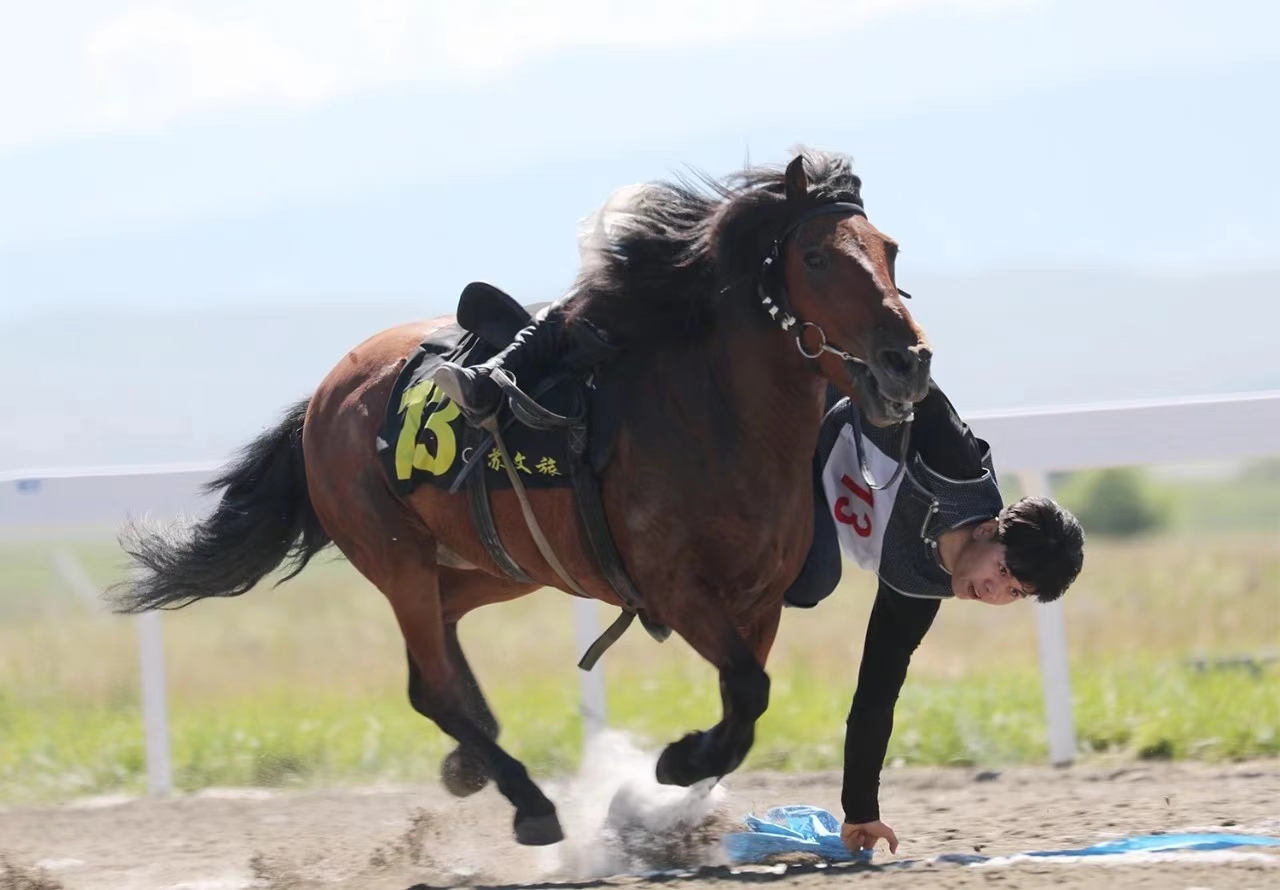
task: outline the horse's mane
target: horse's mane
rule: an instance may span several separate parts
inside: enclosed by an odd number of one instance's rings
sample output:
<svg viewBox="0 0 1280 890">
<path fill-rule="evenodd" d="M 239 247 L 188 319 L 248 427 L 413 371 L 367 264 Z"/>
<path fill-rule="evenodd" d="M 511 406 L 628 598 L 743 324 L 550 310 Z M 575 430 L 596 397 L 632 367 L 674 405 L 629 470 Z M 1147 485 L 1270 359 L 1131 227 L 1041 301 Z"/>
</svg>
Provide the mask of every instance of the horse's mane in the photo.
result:
<svg viewBox="0 0 1280 890">
<path fill-rule="evenodd" d="M 785 166 L 750 166 L 718 181 L 700 173 L 620 192 L 594 217 L 594 230 L 583 235 L 583 264 L 570 299 L 569 314 L 592 321 L 616 341 L 632 345 L 673 345 L 696 342 L 709 335 L 728 300 L 743 300 L 741 290 L 733 285 L 750 282 L 764 257 L 762 251 L 795 211 L 785 203 Z M 800 148 L 809 185 L 805 207 L 833 201 L 861 202 L 861 182 L 847 156 Z"/>
</svg>

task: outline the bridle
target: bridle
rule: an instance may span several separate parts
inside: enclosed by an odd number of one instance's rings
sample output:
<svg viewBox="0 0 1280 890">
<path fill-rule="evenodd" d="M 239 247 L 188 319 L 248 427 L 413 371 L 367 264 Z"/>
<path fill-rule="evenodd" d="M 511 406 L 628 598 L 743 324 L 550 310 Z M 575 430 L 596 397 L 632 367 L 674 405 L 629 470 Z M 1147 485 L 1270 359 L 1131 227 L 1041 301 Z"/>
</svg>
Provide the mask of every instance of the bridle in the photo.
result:
<svg viewBox="0 0 1280 890">
<path fill-rule="evenodd" d="M 868 216 L 861 204 L 853 202 L 831 202 L 815 206 L 800 214 L 775 237 L 760 269 L 757 292 L 761 303 L 785 332 L 798 325 L 795 336 L 798 350 L 808 359 L 817 359 L 823 351 L 832 352 L 846 361 L 867 366 L 866 362 L 852 355 L 848 351 L 830 345 L 823 329 L 817 323 L 798 320 L 790 306 L 782 266 L 782 252 L 787 239 L 801 226 L 818 216 L 835 214 Z M 810 327 L 817 329 L 821 338 L 821 346 L 812 354 L 805 349 L 802 340 L 803 330 Z M 776 288 L 776 294 L 771 296 L 767 290 L 771 282 Z"/>
<path fill-rule="evenodd" d="M 858 365 L 870 373 L 869 363 L 830 343 L 823 328 L 815 322 L 798 319 L 790 305 L 783 272 L 782 255 L 786 241 L 796 229 L 818 216 L 833 214 L 868 216 L 862 205 L 856 202 L 843 201 L 819 204 L 798 215 L 774 239 L 759 271 L 757 291 L 760 301 L 773 320 L 785 331 L 795 330 L 794 336 L 798 351 L 806 358 L 812 360 L 819 358 L 823 352 L 832 353 L 852 365 Z M 863 450 L 861 432 L 855 412 L 855 442 L 859 467 L 863 479 L 872 490 L 882 490 L 890 487 L 900 478 L 906 467 L 911 425 L 914 415 L 910 414 L 902 423 L 900 453 L 897 468 L 886 483 L 877 483 L 872 479 Z M 804 345 L 803 336 L 808 328 L 817 329 L 821 344 L 811 353 Z M 775 294 L 768 293 L 770 283 L 775 287 Z M 909 299 L 909 295 L 899 290 L 899 294 Z"/>
</svg>

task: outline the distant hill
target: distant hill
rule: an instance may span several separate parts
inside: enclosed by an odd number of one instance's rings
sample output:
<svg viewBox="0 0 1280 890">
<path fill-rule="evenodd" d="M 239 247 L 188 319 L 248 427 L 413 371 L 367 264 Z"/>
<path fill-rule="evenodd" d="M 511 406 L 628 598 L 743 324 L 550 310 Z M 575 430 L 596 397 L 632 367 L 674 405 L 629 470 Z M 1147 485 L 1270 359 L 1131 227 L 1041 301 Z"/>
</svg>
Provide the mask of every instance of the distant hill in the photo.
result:
<svg viewBox="0 0 1280 890">
<path fill-rule="evenodd" d="M 441 285 L 429 293 L 365 304 L 332 296 L 309 307 L 299 300 L 207 312 L 88 310 L 42 314 L 0 324 L 0 469 L 221 459 L 272 421 L 289 401 L 309 392 L 349 347 L 384 326 L 453 309 L 455 293 Z M 1165 278 L 1146 273 L 1090 269 L 1026 268 L 951 276 L 909 276 L 901 284 L 915 295 L 912 308 L 931 336 L 937 352 L 935 375 L 962 411 L 1280 388 L 1280 363 L 1276 359 L 1280 270 Z M 526 287 L 495 277 L 528 303 L 556 296 L 556 281 Z"/>
</svg>

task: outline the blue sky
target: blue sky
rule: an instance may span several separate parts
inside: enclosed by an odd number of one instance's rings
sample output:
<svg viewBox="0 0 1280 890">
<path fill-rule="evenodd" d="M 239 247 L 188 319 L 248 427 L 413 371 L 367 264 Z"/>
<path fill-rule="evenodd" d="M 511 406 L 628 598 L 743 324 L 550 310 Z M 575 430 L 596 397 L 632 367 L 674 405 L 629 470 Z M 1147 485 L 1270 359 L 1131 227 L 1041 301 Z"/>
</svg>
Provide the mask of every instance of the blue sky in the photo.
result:
<svg viewBox="0 0 1280 890">
<path fill-rule="evenodd" d="M 769 67 L 767 47 L 788 50 L 841 45 L 840 66 L 891 73 L 873 90 L 852 90 L 859 113 L 947 96 L 984 97 L 996 92 L 1166 66 L 1233 63 L 1274 53 L 1277 14 L 1269 3 L 1053 2 L 1046 0 L 794 0 L 785 4 L 748 0 L 651 0 L 643 5 L 611 0 L 564 0 L 539 3 L 487 0 L 458 4 L 397 0 L 248 2 L 241 0 L 64 0 L 57 4 L 25 4 L 7 11 L 0 51 L 4 87 L 0 112 L 9 125 L 0 137 L 0 146 L 36 145 L 68 137 L 117 132 L 148 132 L 231 109 L 294 110 L 404 89 L 434 86 L 492 92 L 517 84 L 535 65 L 583 51 L 605 53 L 604 66 L 581 67 L 562 82 L 567 97 L 588 81 L 609 81 L 607 58 L 639 53 L 705 54 L 756 45 L 724 71 L 730 81 Z M 820 100 L 835 94 L 812 86 L 803 92 Z"/>
<path fill-rule="evenodd" d="M 0 465 L 51 458 L 24 430 L 49 423 L 49 404 L 94 416 L 82 435 L 68 433 L 65 461 L 218 457 L 326 370 L 331 352 L 393 320 L 449 311 L 466 281 L 486 277 L 527 301 L 553 298 L 576 271 L 575 225 L 615 188 L 691 166 L 722 175 L 751 160 L 780 163 L 797 142 L 854 155 L 873 221 L 904 244 L 898 272 L 939 349 L 938 367 L 961 407 L 978 408 L 1280 386 L 1271 350 L 1280 316 L 1280 130 L 1274 111 L 1280 76 L 1280 4 L 986 0 L 546 2 L 302 2 L 67 0 L 6 9 L 0 35 L 0 360 L 32 376 L 32 387 L 0 396 L 14 423 L 0 439 Z M 279 357 L 228 339 L 184 359 L 194 374 L 228 390 L 225 405 L 172 419 L 179 384 L 147 365 L 147 331 L 239 329 L 217 312 L 295 317 L 307 309 L 307 343 L 285 373 Z M 119 402 L 107 422 L 101 401 L 84 403 L 52 340 L 33 335 L 70 311 L 91 331 L 131 331 L 128 353 L 101 344 L 91 360 L 119 386 L 154 387 Z M 1046 367 L 1022 378 L 992 368 L 999 358 Z M 244 379 L 222 380 L 218 363 L 233 364 Z M 144 448 L 128 436 L 149 429 Z"/>
<path fill-rule="evenodd" d="M 1056 2 L 993 0 L 862 2 L 712 2 L 422 3 L 400 0 L 341 3 L 64 0 L 57 4 L 22 4 L 0 36 L 0 243 L 12 247 L 162 228 L 204 219 L 264 212 L 294 203 L 339 202 L 382 190 L 447 182 L 478 168 L 499 175 L 614 157 L 620 173 L 652 178 L 685 163 L 724 173 L 744 159 L 777 160 L 797 141 L 847 151 L 860 160 L 884 214 L 919 201 L 920 186 L 952 166 L 995 157 L 1006 180 L 989 186 L 1027 194 L 1021 216 L 1039 217 L 1072 163 L 1083 163 L 1091 181 L 1113 188 L 1151 166 L 1200 181 L 1215 215 L 1197 237 L 1205 254 L 1270 258 L 1277 220 L 1241 179 L 1261 172 L 1280 144 L 1271 107 L 1280 66 L 1280 7 L 1262 3 Z M 1171 206 L 1139 193 L 1130 208 L 1132 244 L 1104 247 L 1072 236 L 1066 217 L 1059 230 L 1081 255 L 1161 257 L 1141 230 L 1165 220 Z M 1153 99 L 1175 113 L 1184 102 L 1191 113 L 1162 145 L 1144 145 L 1138 128 Z M 922 254 L 922 261 L 998 260 L 974 240 Z M 1060 246 L 1012 245 L 1027 258 L 1062 254 Z M 1199 110 L 1230 105 L 1230 120 L 1201 123 Z M 876 177 L 904 156 L 911 160 L 878 190 Z M 949 210 L 912 224 L 953 227 Z M 1027 119 L 993 119 L 986 111 L 1002 107 Z M 1069 118 L 1070 127 L 1053 134 L 1054 117 Z M 1198 84 L 1214 84 L 1221 95 L 1203 96 Z M 1115 83 L 1115 96 L 1088 89 Z"/>
</svg>

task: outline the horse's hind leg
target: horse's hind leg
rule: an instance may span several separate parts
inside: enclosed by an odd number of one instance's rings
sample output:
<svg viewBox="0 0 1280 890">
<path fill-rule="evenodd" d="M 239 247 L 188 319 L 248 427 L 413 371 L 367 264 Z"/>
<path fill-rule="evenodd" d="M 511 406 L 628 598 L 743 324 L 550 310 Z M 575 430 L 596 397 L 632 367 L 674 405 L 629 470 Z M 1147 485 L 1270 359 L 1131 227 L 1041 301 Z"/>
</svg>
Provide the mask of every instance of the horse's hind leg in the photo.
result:
<svg viewBox="0 0 1280 890">
<path fill-rule="evenodd" d="M 674 627 L 692 647 L 719 669 L 723 714 L 721 721 L 709 730 L 693 732 L 666 747 L 657 763 L 655 773 L 659 783 L 688 786 L 707 778 L 724 776 L 739 767 L 753 744 L 755 723 L 767 709 L 771 682 L 762 665 L 772 644 L 780 616 L 780 610 L 761 619 L 743 635 L 723 608 L 713 607 L 701 612 L 701 621 L 690 628 Z"/>
<path fill-rule="evenodd" d="M 514 826 L 517 842 L 529 845 L 554 844 L 564 838 L 554 806 L 530 778 L 524 766 L 504 751 L 490 735 L 486 728 L 469 714 L 461 681 L 448 654 L 447 634 L 439 599 L 435 566 L 431 564 L 430 571 L 413 573 L 384 587 L 406 640 L 410 656 L 416 668 L 413 694 L 414 706 L 458 742 L 460 747 L 478 755 L 488 775 L 493 777 L 500 791 L 515 807 Z"/>
<path fill-rule="evenodd" d="M 447 654 L 455 672 L 464 708 L 467 714 L 490 739 L 497 740 L 499 724 L 485 700 L 458 644 L 456 623 L 444 626 Z M 459 744 L 442 761 L 440 773 L 441 780 L 448 792 L 457 797 L 467 797 L 481 790 L 488 784 L 490 777 L 483 759 L 476 750 Z M 432 719 L 430 696 L 411 652 L 407 652 L 408 672 L 408 696 L 413 709 L 427 718 Z"/>
<path fill-rule="evenodd" d="M 459 645 L 456 623 L 444 625 L 446 653 L 453 668 L 465 711 L 490 739 L 497 740 L 499 725 L 482 692 Z M 440 772 L 442 784 L 455 797 L 467 797 L 481 790 L 488 784 L 490 777 L 483 758 L 477 750 L 460 744 L 443 759 Z M 411 705 L 419 713 L 431 719 L 429 695 L 413 657 L 408 655 L 408 692 Z"/>
<path fill-rule="evenodd" d="M 492 723 L 488 728 L 470 714 L 463 684 L 449 654 L 448 634 L 441 602 L 435 540 L 403 519 L 393 502 L 388 504 L 390 511 L 375 510 L 366 515 L 371 521 L 362 527 L 360 540 L 343 540 L 346 535 L 333 535 L 354 566 L 388 598 L 404 638 L 412 665 L 410 697 L 414 707 L 458 742 L 460 747 L 479 756 L 487 773 L 515 808 L 514 826 L 517 842 L 529 845 L 553 844 L 564 838 L 554 806 L 530 778 L 524 766 L 504 751 L 491 736 Z"/>
<path fill-rule="evenodd" d="M 479 606 L 514 599 L 536 590 L 539 585 L 495 578 L 478 571 L 469 571 L 442 567 L 439 571 L 439 588 L 445 623 L 446 652 L 458 682 L 458 688 L 469 716 L 478 723 L 490 738 L 496 740 L 499 733 L 499 724 L 485 697 L 461 647 L 457 625 L 462 616 Z M 483 789 L 491 779 L 479 752 L 460 744 L 445 757 L 441 765 L 441 780 L 450 793 L 459 797 L 469 796 Z M 414 709 L 428 717 L 421 679 L 411 656 L 409 662 L 409 697 Z"/>
<path fill-rule="evenodd" d="M 408 327 L 393 336 L 372 340 L 349 353 L 314 393 L 302 431 L 308 488 L 320 524 L 357 570 L 383 593 L 392 607 L 415 669 L 412 694 L 415 706 L 466 749 L 476 752 L 503 795 L 513 804 L 516 839 L 523 844 L 550 844 L 564 838 L 554 806 L 531 779 L 523 765 L 506 753 L 469 712 L 459 675 L 450 658 L 435 539 L 419 517 L 393 495 L 372 446 L 388 396 L 404 357 L 420 342 L 422 331 Z"/>
</svg>

